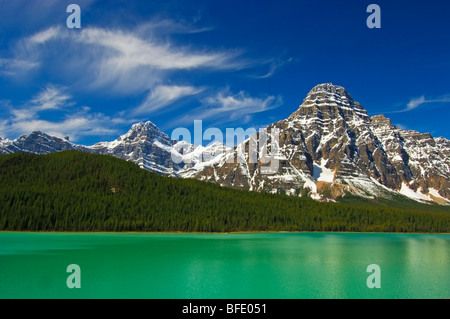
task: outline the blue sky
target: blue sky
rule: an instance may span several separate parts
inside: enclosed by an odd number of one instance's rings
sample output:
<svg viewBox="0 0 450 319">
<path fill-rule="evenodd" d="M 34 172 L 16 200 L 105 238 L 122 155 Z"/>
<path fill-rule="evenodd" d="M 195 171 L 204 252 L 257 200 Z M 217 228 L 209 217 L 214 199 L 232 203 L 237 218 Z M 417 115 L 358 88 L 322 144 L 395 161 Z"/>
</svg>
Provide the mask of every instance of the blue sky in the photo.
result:
<svg viewBox="0 0 450 319">
<path fill-rule="evenodd" d="M 390 1 L 313 0 L 245 1 L 167 0 L 163 1 L 87 0 L 13 0 L 0 0 L 0 136 L 11 139 L 38 130 L 60 136 L 70 136 L 72 141 L 85 145 L 111 140 L 126 132 L 133 123 L 150 120 L 168 134 L 178 127 L 192 128 L 194 120 L 203 120 L 203 128 L 214 126 L 225 131 L 226 127 L 259 128 L 287 117 L 296 110 L 310 89 L 320 83 L 330 82 L 345 87 L 353 97 L 365 107 L 370 115 L 385 114 L 398 127 L 450 138 L 450 21 L 450 2 L 446 1 Z M 381 9 L 381 29 L 369 29 L 366 25 L 367 5 L 377 3 Z M 81 7 L 81 29 L 68 29 L 66 7 L 74 2 Z"/>
</svg>

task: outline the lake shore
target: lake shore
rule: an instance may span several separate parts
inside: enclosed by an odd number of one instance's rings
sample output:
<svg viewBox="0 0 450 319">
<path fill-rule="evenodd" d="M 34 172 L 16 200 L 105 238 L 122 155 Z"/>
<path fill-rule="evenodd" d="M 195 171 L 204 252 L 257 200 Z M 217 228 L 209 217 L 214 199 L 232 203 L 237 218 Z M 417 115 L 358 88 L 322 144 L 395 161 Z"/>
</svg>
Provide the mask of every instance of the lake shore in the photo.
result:
<svg viewBox="0 0 450 319">
<path fill-rule="evenodd" d="M 352 234 L 406 234 L 429 235 L 450 235 L 450 233 L 417 232 L 369 232 L 335 231 L 268 231 L 247 231 L 225 232 L 194 232 L 172 231 L 151 232 L 125 231 L 121 232 L 103 231 L 8 231 L 0 230 L 0 233 L 44 233 L 67 234 L 112 234 L 216 234 L 220 235 L 247 234 L 284 234 L 307 233 L 321 233 L 326 234 L 330 233 L 337 234 L 343 233 Z"/>
</svg>

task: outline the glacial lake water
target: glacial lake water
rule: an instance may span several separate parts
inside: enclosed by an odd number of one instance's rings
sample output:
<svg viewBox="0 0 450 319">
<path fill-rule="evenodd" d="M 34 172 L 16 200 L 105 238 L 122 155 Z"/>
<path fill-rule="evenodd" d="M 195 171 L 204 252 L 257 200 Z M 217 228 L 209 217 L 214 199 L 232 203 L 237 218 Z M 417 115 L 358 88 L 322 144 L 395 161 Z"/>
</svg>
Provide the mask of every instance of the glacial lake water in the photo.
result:
<svg viewBox="0 0 450 319">
<path fill-rule="evenodd" d="M 189 299 L 206 298 L 248 298 L 252 299 L 305 298 L 450 298 L 450 235 L 335 233 L 266 233 L 226 234 L 60 233 L 5 233 L 0 233 L 0 298 L 185 298 Z M 66 271 L 69 264 L 80 265 L 80 288 L 68 289 L 66 282 L 69 275 Z M 366 281 L 369 275 L 366 267 L 371 264 L 377 264 L 380 268 L 380 288 L 368 289 Z"/>
</svg>

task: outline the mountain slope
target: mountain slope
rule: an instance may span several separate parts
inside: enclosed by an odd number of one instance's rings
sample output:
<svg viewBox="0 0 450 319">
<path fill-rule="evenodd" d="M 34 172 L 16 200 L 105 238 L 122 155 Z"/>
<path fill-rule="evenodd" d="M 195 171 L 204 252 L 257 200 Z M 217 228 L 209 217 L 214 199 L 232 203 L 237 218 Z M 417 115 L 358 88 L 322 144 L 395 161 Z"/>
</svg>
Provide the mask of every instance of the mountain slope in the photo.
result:
<svg viewBox="0 0 450 319">
<path fill-rule="evenodd" d="M 195 180 L 165 177 L 140 169 L 138 165 L 109 156 L 66 151 L 44 155 L 24 154 L 19 153 L 0 156 L 0 175 L 2 179 L 0 186 L 0 230 L 61 231 L 205 231 L 209 232 L 252 231 L 341 231 L 450 232 L 450 218 L 448 207 L 426 205 L 427 212 L 372 206 L 347 205 L 334 203 L 322 203 L 306 198 L 241 191 Z"/>
<path fill-rule="evenodd" d="M 119 158 L 131 161 L 137 164 L 142 168 L 165 175 L 175 175 L 180 167 L 171 160 L 172 143 L 168 136 L 153 124 L 150 121 L 145 123 L 140 123 L 134 124 L 128 132 L 112 142 L 105 142 L 96 144 L 89 148 L 89 152 L 100 154 L 112 155 Z"/>
<path fill-rule="evenodd" d="M 395 127 L 383 116 L 369 117 L 366 111 L 344 88 L 330 84 L 323 84 L 317 86 L 310 91 L 297 111 L 286 119 L 269 125 L 267 129 L 271 137 L 267 143 L 271 145 L 272 131 L 279 130 L 279 142 L 274 144 L 276 157 L 280 160 L 278 170 L 272 174 L 262 174 L 260 170 L 262 166 L 260 162 L 252 163 L 249 151 L 251 140 L 260 145 L 260 136 L 253 136 L 235 149 L 234 157 L 243 159 L 244 165 L 216 164 L 214 168 L 215 174 L 211 174 L 211 168 L 200 173 L 195 177 L 219 183 L 227 186 L 276 193 L 281 191 L 292 195 L 308 193 L 312 197 L 318 199 L 335 199 L 350 194 L 371 199 L 375 197 L 391 198 L 396 194 L 402 194 L 414 200 L 436 202 L 443 204 L 450 204 L 450 142 L 443 138 L 434 139 L 428 134 L 402 130 Z"/>
</svg>

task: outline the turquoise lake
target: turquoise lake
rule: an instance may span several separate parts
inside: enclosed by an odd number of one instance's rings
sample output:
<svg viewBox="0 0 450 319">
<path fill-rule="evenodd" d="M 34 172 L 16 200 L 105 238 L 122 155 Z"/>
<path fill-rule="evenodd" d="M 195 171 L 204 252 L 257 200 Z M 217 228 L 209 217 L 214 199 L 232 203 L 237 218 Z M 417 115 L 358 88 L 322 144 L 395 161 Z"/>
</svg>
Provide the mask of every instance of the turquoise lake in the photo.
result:
<svg viewBox="0 0 450 319">
<path fill-rule="evenodd" d="M 0 298 L 216 298 L 248 298 L 252 299 L 305 298 L 450 298 L 450 235 L 340 233 L 260 233 L 238 234 L 80 233 L 8 233 L 0 233 Z M 78 264 L 81 270 L 81 288 L 68 289 L 66 282 L 69 275 L 66 271 L 69 264 Z M 379 264 L 381 288 L 368 289 L 366 282 L 369 274 L 366 267 L 371 264 Z"/>
</svg>

